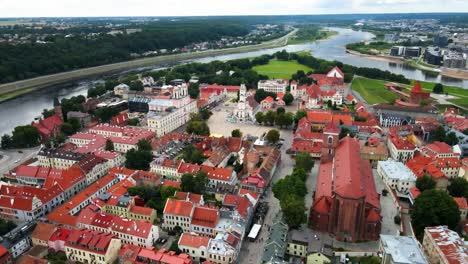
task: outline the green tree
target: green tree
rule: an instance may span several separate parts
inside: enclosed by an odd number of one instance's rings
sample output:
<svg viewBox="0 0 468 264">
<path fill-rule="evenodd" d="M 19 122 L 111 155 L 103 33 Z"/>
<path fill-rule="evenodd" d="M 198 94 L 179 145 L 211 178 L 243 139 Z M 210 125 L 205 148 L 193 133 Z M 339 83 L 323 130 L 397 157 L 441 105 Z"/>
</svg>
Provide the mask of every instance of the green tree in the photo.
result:
<svg viewBox="0 0 468 264">
<path fill-rule="evenodd" d="M 344 127 L 341 127 L 339 135 L 339 139 L 341 139 L 349 135 L 350 135 L 351 131 L 350 132 L 349 128 L 342 126 Z"/>
<path fill-rule="evenodd" d="M 138 126 L 139 124 L 139 119 L 137 118 L 131 118 L 133 119 L 128 119 L 127 121 L 127 125 L 132 126 Z"/>
<path fill-rule="evenodd" d="M 437 141 L 444 142 L 445 140 L 446 133 L 444 127 L 440 125 L 436 128 L 432 139 L 435 141 Z"/>
<path fill-rule="evenodd" d="M 233 131 L 232 129 L 231 136 L 234 137 L 240 138 L 242 137 L 242 133 L 240 129 L 234 129 Z"/>
<path fill-rule="evenodd" d="M 454 197 L 464 197 L 468 199 L 468 181 L 461 177 L 457 177 L 452 180 L 451 180 L 450 184 L 447 189 L 448 190 L 450 195 Z"/>
<path fill-rule="evenodd" d="M 437 83 L 433 88 L 433 93 L 440 94 L 442 94 L 444 92 L 444 88 L 442 84 L 441 83 Z"/>
<path fill-rule="evenodd" d="M 303 118 L 303 117 L 307 117 L 307 111 L 303 110 L 298 110 L 295 115 L 294 120 L 296 123 L 300 121 L 299 120 Z"/>
<path fill-rule="evenodd" d="M 273 125 L 275 121 L 276 117 L 276 113 L 273 111 L 269 110 L 265 115 L 264 118 L 264 122 L 270 124 L 268 125 Z"/>
<path fill-rule="evenodd" d="M 55 110 L 53 109 L 43 109 L 42 116 L 45 118 L 51 117 L 51 116 L 55 115 Z"/>
<path fill-rule="evenodd" d="M 6 134 L 4 134 L 1 139 L 1 148 L 4 149 L 9 149 L 13 147 L 13 143 L 12 138 L 10 135 Z"/>
<path fill-rule="evenodd" d="M 314 162 L 312 158 L 308 152 L 301 152 L 296 155 L 295 160 L 296 163 L 295 168 L 301 168 L 308 172 L 313 168 L 314 164 Z"/>
<path fill-rule="evenodd" d="M 119 110 L 117 108 L 113 107 L 101 107 L 103 108 L 96 109 L 94 112 L 95 116 L 99 118 L 102 122 L 107 122 L 113 117 L 119 114 Z"/>
<path fill-rule="evenodd" d="M 187 145 L 182 151 L 182 156 L 184 161 L 188 163 L 198 164 L 202 164 L 205 159 L 201 151 L 192 145 Z"/>
<path fill-rule="evenodd" d="M 198 83 L 190 83 L 189 87 L 188 88 L 188 93 L 191 98 L 194 99 L 198 98 L 200 92 L 199 85 Z"/>
<path fill-rule="evenodd" d="M 257 123 L 261 124 L 265 122 L 265 117 L 263 113 L 263 112 L 260 111 L 255 114 L 255 119 Z"/>
<path fill-rule="evenodd" d="M 208 184 L 208 178 L 205 172 L 199 170 L 195 176 L 194 175 L 189 173 L 185 174 L 182 175 L 181 180 L 181 187 L 182 191 L 186 192 L 190 192 L 200 194 L 204 194 L 206 190 L 206 188 Z"/>
<path fill-rule="evenodd" d="M 416 187 L 422 192 L 426 190 L 434 189 L 436 185 L 436 181 L 430 176 L 428 175 L 424 175 L 426 176 L 420 177 L 416 180 Z"/>
<path fill-rule="evenodd" d="M 453 146 L 457 144 L 458 144 L 459 140 L 455 133 L 456 132 L 450 132 L 446 135 L 445 142 L 451 146 Z"/>
<path fill-rule="evenodd" d="M 62 133 L 66 134 L 67 135 L 71 135 L 75 133 L 75 130 L 74 130 L 72 125 L 70 123 L 66 122 L 62 124 L 60 128 Z"/>
<path fill-rule="evenodd" d="M 126 159 L 125 164 L 126 168 L 138 170 L 149 170 L 151 160 L 153 159 L 151 151 L 145 150 L 141 150 L 129 149 L 131 150 L 127 151 L 125 155 Z"/>
<path fill-rule="evenodd" d="M 75 117 L 71 117 L 67 119 L 67 121 L 72 127 L 75 131 L 75 132 L 79 130 L 81 127 L 81 123 L 79 119 Z"/>
<path fill-rule="evenodd" d="M 285 105 L 289 105 L 293 102 L 294 98 L 292 94 L 288 92 L 283 96 L 282 100 L 283 98 L 283 101 L 287 104 Z"/>
<path fill-rule="evenodd" d="M 114 87 L 120 84 L 119 83 L 117 80 L 109 79 L 107 81 L 106 79 L 104 86 L 107 91 L 113 91 Z"/>
<path fill-rule="evenodd" d="M 139 140 L 137 144 L 138 150 L 149 151 L 153 150 L 152 149 L 151 145 L 149 141 L 145 139 L 140 139 L 142 140 Z"/>
<path fill-rule="evenodd" d="M 183 174 L 181 178 L 181 184 L 180 186 L 182 191 L 185 192 L 193 192 L 193 189 L 195 184 L 195 180 L 193 174 L 187 173 L 185 174 Z"/>
<path fill-rule="evenodd" d="M 160 193 L 162 198 L 165 199 L 170 198 L 168 197 L 173 197 L 175 194 L 175 192 L 180 190 L 180 188 L 172 186 L 164 186 L 160 188 Z"/>
<path fill-rule="evenodd" d="M 270 129 L 266 135 L 266 138 L 270 143 L 274 143 L 278 142 L 280 138 L 280 134 L 278 130 L 274 129 Z"/>
<path fill-rule="evenodd" d="M 203 120 L 208 120 L 212 114 L 212 112 L 208 109 L 204 107 L 205 108 L 201 108 L 199 111 L 199 115 L 200 114 Z"/>
<path fill-rule="evenodd" d="M 190 121 L 187 126 L 186 131 L 187 133 L 192 134 L 207 136 L 211 135 L 210 134 L 210 130 L 208 126 L 205 122 L 201 121 Z"/>
<path fill-rule="evenodd" d="M 143 91 L 144 89 L 143 83 L 141 81 L 137 80 L 133 81 L 131 81 L 129 85 L 130 89 L 130 90 L 137 91 Z"/>
<path fill-rule="evenodd" d="M 109 139 L 106 140 L 105 149 L 107 151 L 114 151 L 114 146 L 113 142 Z"/>
<path fill-rule="evenodd" d="M 455 229 L 460 220 L 460 212 L 457 203 L 446 192 L 433 189 L 434 190 L 427 190 L 421 193 L 415 201 L 411 215 L 412 223 L 416 235 L 421 241 L 423 236 L 425 227 L 432 226 L 446 225 L 451 229 Z"/>
<path fill-rule="evenodd" d="M 13 145 L 18 148 L 28 147 L 32 147 L 37 145 L 39 144 L 40 136 L 39 132 L 38 132 L 37 128 L 30 125 L 26 125 L 24 126 L 19 126 L 15 127 L 12 136 Z"/>
<path fill-rule="evenodd" d="M 284 114 L 286 112 L 284 108 L 282 107 L 278 107 L 276 110 L 276 114 L 279 115 L 280 114 Z"/>
<path fill-rule="evenodd" d="M 306 222 L 306 217 L 305 210 L 306 212 L 305 203 L 303 199 L 299 199 L 293 196 L 289 196 L 285 199 L 280 201 L 280 205 L 285 218 L 285 220 L 289 227 L 294 229 L 295 228 L 299 228 L 302 224 Z"/>
</svg>

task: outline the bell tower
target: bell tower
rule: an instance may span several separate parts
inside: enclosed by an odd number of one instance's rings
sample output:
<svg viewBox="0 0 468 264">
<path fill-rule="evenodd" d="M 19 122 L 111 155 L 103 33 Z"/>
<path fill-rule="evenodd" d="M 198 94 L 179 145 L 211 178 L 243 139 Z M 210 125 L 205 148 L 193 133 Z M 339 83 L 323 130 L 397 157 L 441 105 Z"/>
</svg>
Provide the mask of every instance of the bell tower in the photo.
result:
<svg viewBox="0 0 468 264">
<path fill-rule="evenodd" d="M 54 99 L 54 109 L 55 115 L 59 117 L 62 121 L 64 120 L 63 115 L 62 108 L 59 100 L 56 96 Z"/>
<path fill-rule="evenodd" d="M 323 130 L 322 137 L 323 142 L 322 149 L 322 160 L 324 161 L 328 161 L 332 160 L 335 154 L 335 151 L 339 143 L 339 137 L 340 129 L 332 122 L 326 126 Z"/>
</svg>

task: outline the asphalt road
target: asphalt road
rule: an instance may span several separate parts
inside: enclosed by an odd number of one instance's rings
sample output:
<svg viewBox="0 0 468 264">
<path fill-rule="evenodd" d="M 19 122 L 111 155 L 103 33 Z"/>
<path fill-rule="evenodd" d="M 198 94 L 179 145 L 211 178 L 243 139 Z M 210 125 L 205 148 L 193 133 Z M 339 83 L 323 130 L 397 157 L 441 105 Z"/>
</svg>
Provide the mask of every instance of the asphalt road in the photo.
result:
<svg viewBox="0 0 468 264">
<path fill-rule="evenodd" d="M 41 147 L 34 147 L 36 148 L 23 149 L 19 149 L 1 150 L 0 153 L 2 156 L 0 160 L 0 173 L 1 177 L 10 170 L 17 166 L 23 162 L 35 156 Z M 22 153 L 18 152 L 21 151 Z"/>
</svg>

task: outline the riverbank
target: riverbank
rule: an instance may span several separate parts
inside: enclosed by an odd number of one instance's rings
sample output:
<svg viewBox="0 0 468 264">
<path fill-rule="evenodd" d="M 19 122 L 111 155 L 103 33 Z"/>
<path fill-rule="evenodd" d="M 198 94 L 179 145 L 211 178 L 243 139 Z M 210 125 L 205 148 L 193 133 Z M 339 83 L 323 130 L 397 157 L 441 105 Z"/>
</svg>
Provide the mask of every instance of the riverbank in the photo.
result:
<svg viewBox="0 0 468 264">
<path fill-rule="evenodd" d="M 388 56 L 376 55 L 371 55 L 365 54 L 352 50 L 346 49 L 346 52 L 350 54 L 365 58 L 377 61 L 381 61 L 386 62 L 402 64 L 405 63 L 405 60 L 401 58 Z"/>
<path fill-rule="evenodd" d="M 205 57 L 224 55 L 256 51 L 266 49 L 281 47 L 287 45 L 288 39 L 298 31 L 295 29 L 286 35 L 274 40 L 255 45 L 238 47 L 225 49 L 213 50 L 191 53 L 176 54 L 140 59 L 105 65 L 87 68 L 49 75 L 34 78 L 0 85 L 0 103 L 31 92 L 36 90 L 55 85 L 97 76 L 102 75 L 110 74 L 140 67 L 145 67 L 159 64 L 170 63 L 174 63 L 187 60 L 197 59 Z"/>
<path fill-rule="evenodd" d="M 287 43 L 287 45 L 293 45 L 306 43 L 318 41 L 323 41 L 328 39 L 335 35 L 340 34 L 336 31 L 326 30 L 321 30 L 319 31 L 325 33 L 325 34 L 318 38 L 312 37 L 314 38 L 309 38 L 299 39 L 297 38 L 297 34 L 292 35 L 288 40 Z"/>
<path fill-rule="evenodd" d="M 440 71 L 443 76 L 460 79 L 467 80 L 468 80 L 468 70 L 452 69 L 444 68 Z"/>
</svg>

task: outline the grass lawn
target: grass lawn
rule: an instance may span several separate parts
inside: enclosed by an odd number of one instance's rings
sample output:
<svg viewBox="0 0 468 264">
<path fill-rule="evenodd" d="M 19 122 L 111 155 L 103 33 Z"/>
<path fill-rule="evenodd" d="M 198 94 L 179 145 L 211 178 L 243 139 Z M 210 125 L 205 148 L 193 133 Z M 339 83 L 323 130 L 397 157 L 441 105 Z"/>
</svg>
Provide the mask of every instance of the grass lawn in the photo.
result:
<svg viewBox="0 0 468 264">
<path fill-rule="evenodd" d="M 384 84 L 388 83 L 388 81 L 385 81 L 365 78 L 361 77 L 356 77 L 353 81 L 351 85 L 351 89 L 352 89 L 359 93 L 368 104 L 388 103 L 392 103 L 398 96 L 389 90 L 385 89 Z"/>
<path fill-rule="evenodd" d="M 455 99 L 450 99 L 446 100 L 448 101 L 455 104 L 465 108 L 468 108 L 468 98 L 459 98 Z"/>
<path fill-rule="evenodd" d="M 313 69 L 304 65 L 300 64 L 296 61 L 288 61 L 270 60 L 269 64 L 263 65 L 259 65 L 252 68 L 259 74 L 266 75 L 270 78 L 290 79 L 293 74 L 295 74 L 298 70 L 302 70 L 306 73 L 313 70 Z"/>
</svg>

